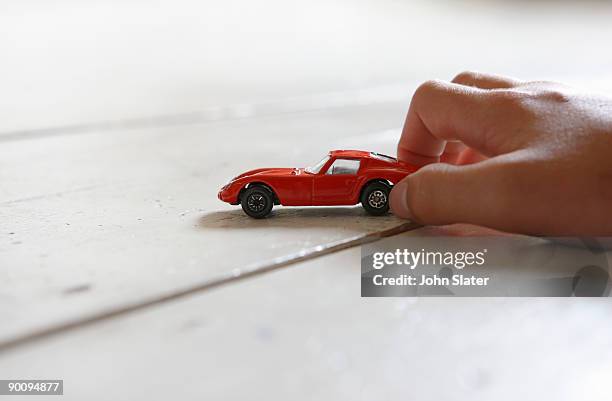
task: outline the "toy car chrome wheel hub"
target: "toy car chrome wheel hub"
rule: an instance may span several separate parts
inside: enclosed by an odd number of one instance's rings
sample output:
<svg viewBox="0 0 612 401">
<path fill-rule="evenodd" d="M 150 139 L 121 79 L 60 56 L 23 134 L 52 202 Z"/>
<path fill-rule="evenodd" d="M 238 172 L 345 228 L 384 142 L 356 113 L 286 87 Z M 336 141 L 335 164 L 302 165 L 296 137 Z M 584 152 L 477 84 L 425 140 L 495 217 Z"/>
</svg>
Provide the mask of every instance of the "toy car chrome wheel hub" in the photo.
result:
<svg viewBox="0 0 612 401">
<path fill-rule="evenodd" d="M 371 207 L 379 209 L 384 207 L 387 202 L 387 198 L 386 194 L 382 191 L 380 190 L 376 190 L 371 193 L 368 197 L 368 203 Z"/>
<path fill-rule="evenodd" d="M 247 202 L 248 208 L 254 212 L 258 212 L 262 211 L 265 207 L 266 202 L 263 196 L 259 194 L 253 194 L 248 197 Z"/>
</svg>

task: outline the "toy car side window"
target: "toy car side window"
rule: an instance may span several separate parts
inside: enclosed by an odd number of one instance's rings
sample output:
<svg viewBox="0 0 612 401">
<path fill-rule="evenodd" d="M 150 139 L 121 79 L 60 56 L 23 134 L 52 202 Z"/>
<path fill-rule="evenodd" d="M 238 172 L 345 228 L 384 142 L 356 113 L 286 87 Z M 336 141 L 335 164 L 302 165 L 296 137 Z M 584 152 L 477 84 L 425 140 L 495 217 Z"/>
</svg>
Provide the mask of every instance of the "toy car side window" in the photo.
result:
<svg viewBox="0 0 612 401">
<path fill-rule="evenodd" d="M 339 174 L 348 175 L 356 175 L 360 167 L 360 160 L 337 158 L 333 163 L 328 169 L 326 173 L 328 175 L 341 175 Z"/>
</svg>

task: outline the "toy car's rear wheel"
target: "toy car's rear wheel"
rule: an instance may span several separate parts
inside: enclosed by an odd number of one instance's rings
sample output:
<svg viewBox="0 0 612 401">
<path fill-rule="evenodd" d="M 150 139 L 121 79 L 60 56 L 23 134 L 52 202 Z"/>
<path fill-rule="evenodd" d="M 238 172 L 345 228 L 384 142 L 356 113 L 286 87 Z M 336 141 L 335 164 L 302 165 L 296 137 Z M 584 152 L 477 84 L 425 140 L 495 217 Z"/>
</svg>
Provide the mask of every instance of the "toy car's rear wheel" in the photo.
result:
<svg viewBox="0 0 612 401">
<path fill-rule="evenodd" d="M 361 201 L 362 205 L 367 212 L 372 215 L 382 215 L 387 213 L 389 209 L 389 195 L 391 188 L 389 185 L 381 182 L 375 182 L 368 185 L 362 192 Z"/>
<path fill-rule="evenodd" d="M 255 218 L 264 218 L 271 212 L 274 203 L 273 199 L 273 195 L 268 189 L 261 186 L 254 186 L 246 189 L 241 197 L 241 205 L 244 212 L 249 216 Z"/>
</svg>

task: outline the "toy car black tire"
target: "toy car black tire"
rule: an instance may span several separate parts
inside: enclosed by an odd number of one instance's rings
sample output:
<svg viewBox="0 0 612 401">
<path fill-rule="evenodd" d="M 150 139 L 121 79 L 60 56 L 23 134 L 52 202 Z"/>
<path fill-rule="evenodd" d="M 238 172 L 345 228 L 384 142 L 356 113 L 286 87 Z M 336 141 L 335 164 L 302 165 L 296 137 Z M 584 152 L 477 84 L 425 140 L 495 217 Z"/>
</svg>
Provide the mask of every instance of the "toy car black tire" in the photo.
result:
<svg viewBox="0 0 612 401">
<path fill-rule="evenodd" d="M 262 186 L 253 186 L 246 189 L 241 196 L 241 205 L 244 212 L 249 216 L 253 218 L 260 219 L 266 217 L 272 210 L 274 202 L 273 194 L 266 188 Z"/>
<path fill-rule="evenodd" d="M 389 195 L 391 188 L 389 185 L 381 182 L 375 182 L 367 185 L 364 189 L 360 200 L 364 209 L 365 209 L 368 214 L 379 216 L 388 213 L 389 209 Z"/>
</svg>

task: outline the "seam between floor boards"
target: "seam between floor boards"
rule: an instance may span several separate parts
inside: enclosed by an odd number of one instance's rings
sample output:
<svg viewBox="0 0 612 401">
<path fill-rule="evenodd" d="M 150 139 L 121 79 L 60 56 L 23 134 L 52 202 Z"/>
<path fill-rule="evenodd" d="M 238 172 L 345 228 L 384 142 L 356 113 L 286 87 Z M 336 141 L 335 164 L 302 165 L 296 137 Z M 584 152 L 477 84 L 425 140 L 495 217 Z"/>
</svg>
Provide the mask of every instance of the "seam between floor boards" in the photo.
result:
<svg viewBox="0 0 612 401">
<path fill-rule="evenodd" d="M 359 235 L 349 238 L 310 248 L 265 262 L 248 265 L 241 269 L 235 269 L 221 276 L 150 298 L 97 313 L 87 317 L 71 320 L 44 328 L 0 342 L 0 354 L 22 346 L 73 330 L 125 315 L 176 300 L 208 290 L 226 285 L 282 268 L 351 248 L 369 243 L 421 227 L 417 223 L 407 222 L 385 230 Z"/>
<path fill-rule="evenodd" d="M 257 118 L 281 116 L 303 113 L 343 109 L 353 107 L 366 107 L 371 105 L 407 101 L 405 86 L 395 85 L 390 87 L 378 87 L 354 91 L 335 92 L 316 94 L 272 101 L 248 104 L 238 104 L 208 107 L 197 111 L 146 117 L 139 117 L 51 127 L 17 130 L 0 132 L 0 142 L 8 142 L 68 135 L 85 134 L 96 132 L 140 129 L 227 122 Z"/>
</svg>

